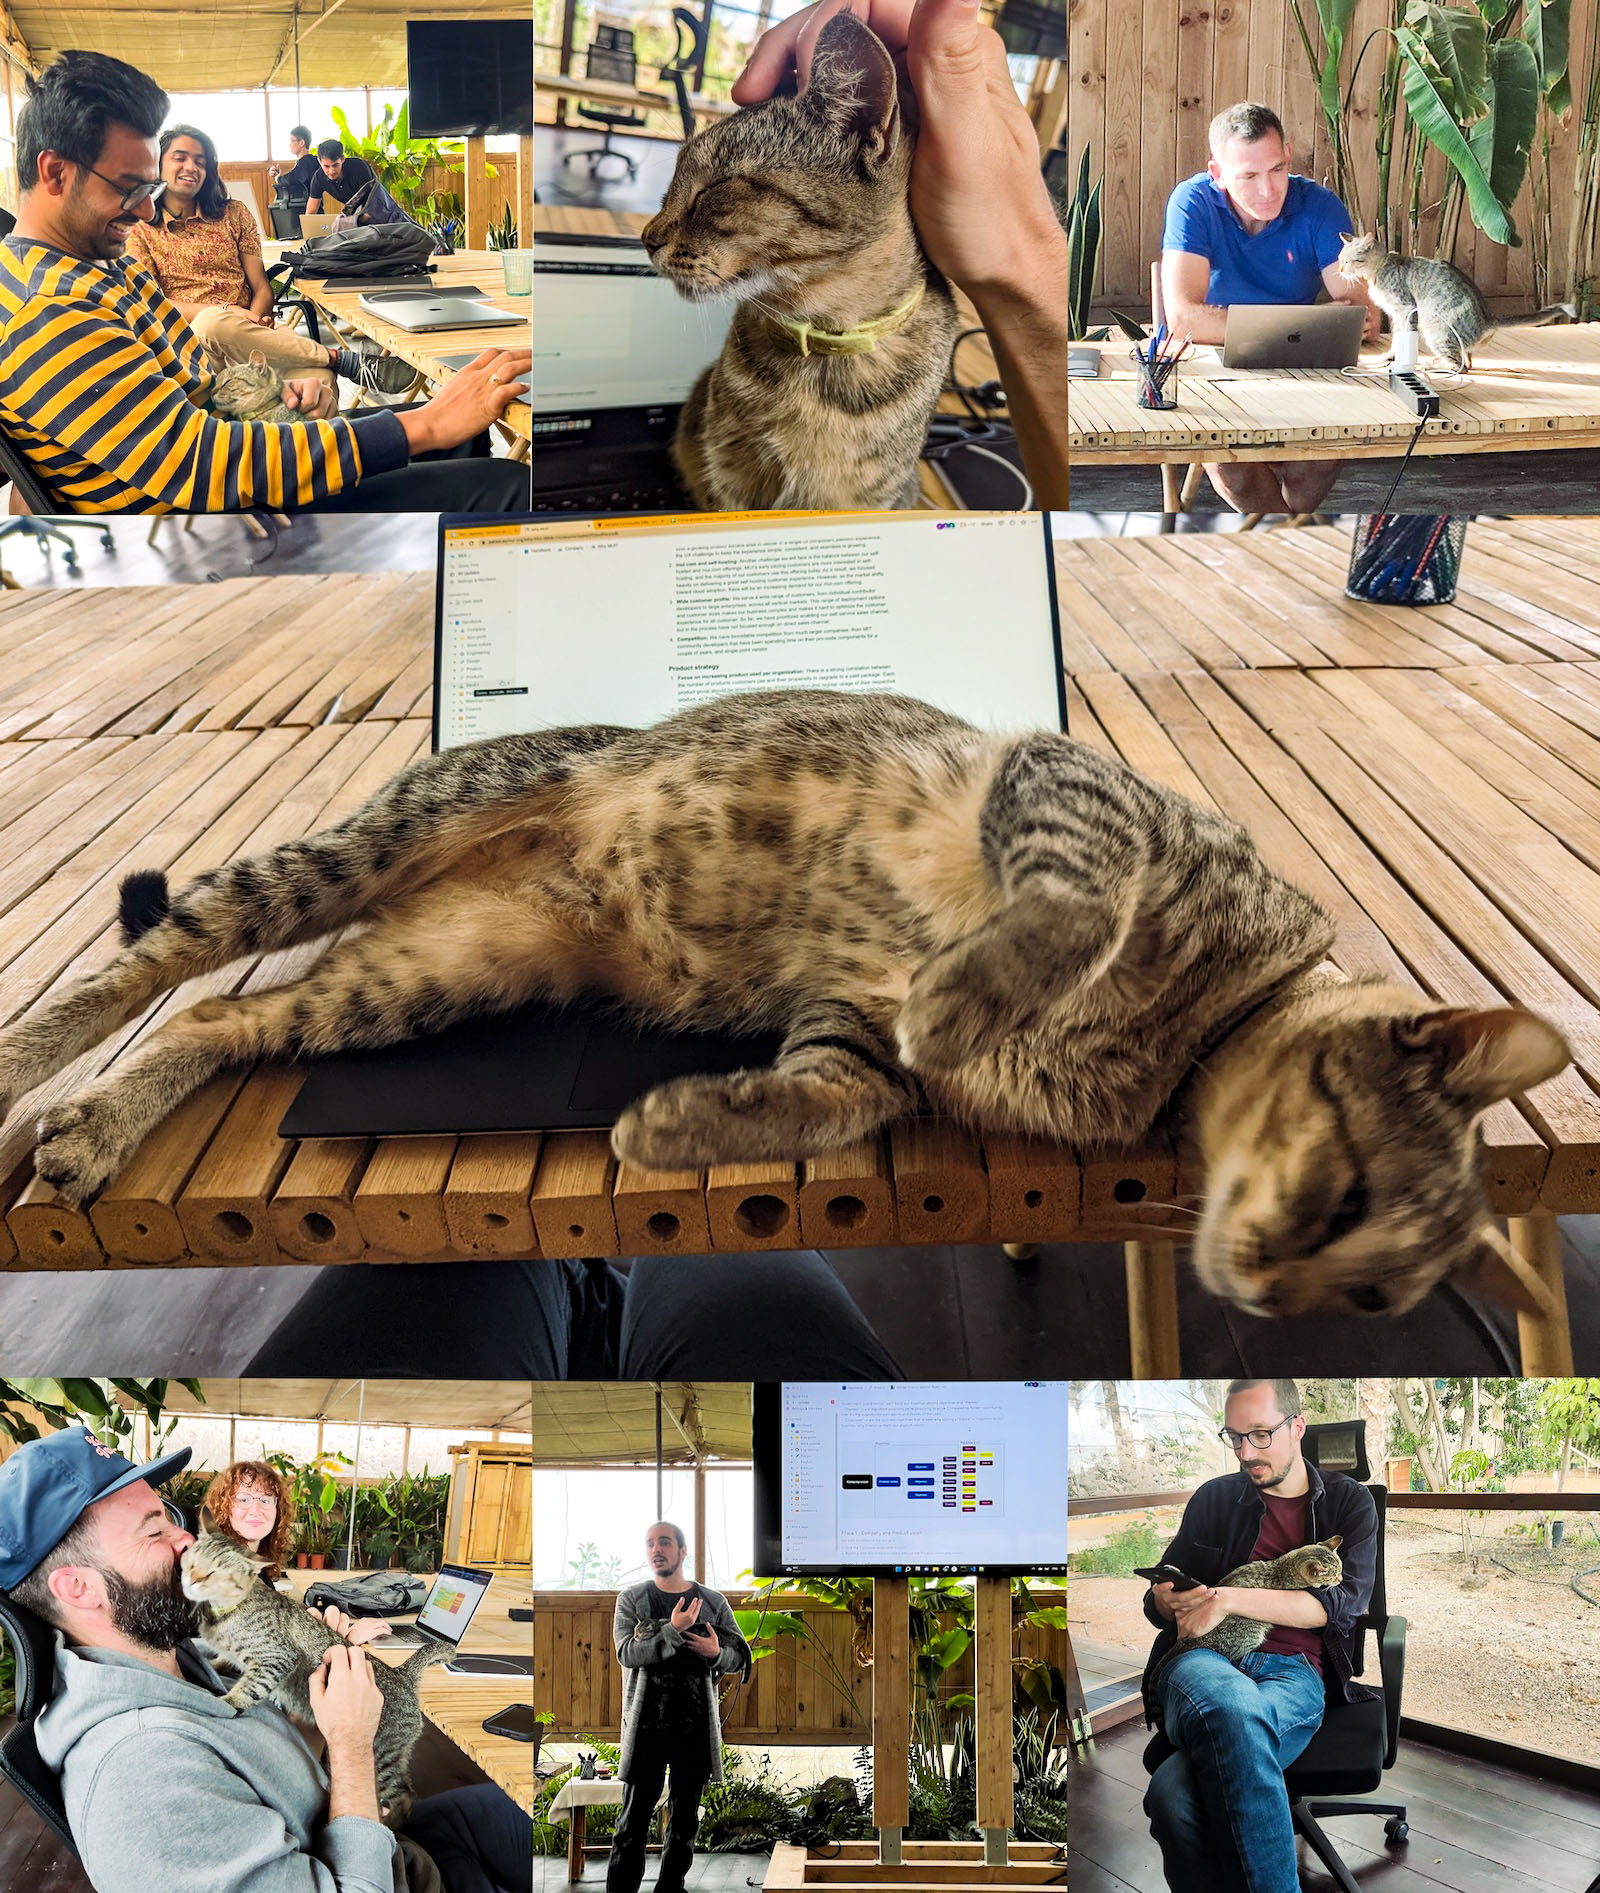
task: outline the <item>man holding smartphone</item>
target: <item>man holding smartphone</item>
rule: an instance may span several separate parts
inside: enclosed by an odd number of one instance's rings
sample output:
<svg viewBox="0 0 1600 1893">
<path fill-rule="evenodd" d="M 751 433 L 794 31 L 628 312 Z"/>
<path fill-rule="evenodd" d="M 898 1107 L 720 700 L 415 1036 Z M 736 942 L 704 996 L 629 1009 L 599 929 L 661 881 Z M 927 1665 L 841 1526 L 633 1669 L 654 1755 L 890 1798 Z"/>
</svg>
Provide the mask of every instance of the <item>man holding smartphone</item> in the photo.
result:
<svg viewBox="0 0 1600 1893">
<path fill-rule="evenodd" d="M 626 1786 L 607 1871 L 607 1893 L 637 1893 L 643 1877 L 649 1822 L 669 1776 L 669 1829 L 654 1893 L 682 1893 L 694 1852 L 701 1796 L 708 1782 L 721 1781 L 721 1731 L 716 1678 L 737 1671 L 747 1677 L 751 1655 L 724 1597 L 685 1574 L 686 1538 L 677 1525 L 659 1520 L 645 1534 L 645 1558 L 653 1576 L 619 1593 L 614 1618 L 613 1639 L 625 1673 L 619 1776 Z"/>
</svg>

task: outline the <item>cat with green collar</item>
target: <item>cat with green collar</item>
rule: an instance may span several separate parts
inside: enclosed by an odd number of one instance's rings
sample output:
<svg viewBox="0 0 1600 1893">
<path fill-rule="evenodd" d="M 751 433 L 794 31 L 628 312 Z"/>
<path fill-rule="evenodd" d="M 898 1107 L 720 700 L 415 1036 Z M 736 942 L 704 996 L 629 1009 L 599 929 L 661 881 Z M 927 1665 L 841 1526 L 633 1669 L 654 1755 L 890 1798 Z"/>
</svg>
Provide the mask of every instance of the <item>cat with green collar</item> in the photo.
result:
<svg viewBox="0 0 1600 1893">
<path fill-rule="evenodd" d="M 809 83 L 798 96 L 778 96 L 713 122 L 684 145 L 661 211 L 641 233 L 654 265 L 690 301 L 733 300 L 738 304 L 720 356 L 700 377 L 681 412 L 673 455 L 692 498 L 704 510 L 773 509 L 884 510 L 917 504 L 919 458 L 949 364 L 958 321 L 950 287 L 921 250 L 907 201 L 914 144 L 915 99 L 881 39 L 848 12 L 831 18 L 818 38 Z"/>
</svg>

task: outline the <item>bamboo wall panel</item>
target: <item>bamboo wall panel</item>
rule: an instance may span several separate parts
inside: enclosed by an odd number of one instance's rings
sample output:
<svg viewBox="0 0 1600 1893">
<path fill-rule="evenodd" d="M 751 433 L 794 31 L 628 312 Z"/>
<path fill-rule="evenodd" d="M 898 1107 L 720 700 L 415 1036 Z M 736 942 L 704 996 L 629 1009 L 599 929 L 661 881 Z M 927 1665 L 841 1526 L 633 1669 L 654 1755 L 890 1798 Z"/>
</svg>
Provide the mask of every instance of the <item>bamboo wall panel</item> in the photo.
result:
<svg viewBox="0 0 1600 1893">
<path fill-rule="evenodd" d="M 1331 185 L 1333 165 L 1313 78 L 1286 0 L 1218 0 L 1186 5 L 1183 0 L 1069 0 L 1069 51 L 1072 80 L 1068 135 L 1069 175 L 1074 177 L 1082 150 L 1091 149 L 1091 174 L 1104 177 L 1104 225 L 1097 302 L 1139 311 L 1148 307 L 1149 266 L 1159 255 L 1165 203 L 1175 184 L 1205 167 L 1207 126 L 1218 110 L 1247 98 L 1269 103 L 1285 122 L 1297 171 Z M 1347 86 L 1357 52 L 1371 40 L 1352 96 L 1348 132 L 1354 179 L 1353 219 L 1368 228 L 1375 209 L 1378 173 L 1379 95 L 1385 41 L 1371 38 L 1392 18 L 1392 0 L 1359 0 L 1341 71 Z M 1533 293 L 1530 185 L 1526 182 L 1512 213 L 1523 247 L 1493 244 L 1463 215 L 1455 259 L 1491 297 L 1525 305 Z M 1549 193 L 1553 208 L 1551 252 L 1557 278 L 1565 251 L 1576 169 L 1577 129 L 1545 115 L 1551 134 Z M 1572 0 L 1571 45 L 1574 64 L 1581 67 L 1598 0 Z M 1445 171 L 1441 157 L 1429 154 L 1424 202 L 1436 210 Z M 1301 1 L 1316 44 L 1315 0 Z M 1431 245 L 1432 224 L 1425 215 L 1425 244 Z"/>
<path fill-rule="evenodd" d="M 849 1615 L 802 1597 L 725 1592 L 732 1609 L 769 1607 L 804 1617 L 808 1639 L 779 1638 L 776 1650 L 753 1665 L 749 1682 L 723 1696 L 723 1729 L 728 1742 L 785 1740 L 799 1744 L 858 1745 L 870 1740 L 871 1669 L 853 1660 L 854 1627 Z M 534 1706 L 556 1715 L 547 1735 L 551 1741 L 579 1735 L 617 1736 L 621 1715 L 622 1673 L 610 1640 L 616 1593 L 554 1591 L 533 1594 Z M 1066 1659 L 1067 1632 L 1023 1626 L 1013 1637 L 1017 1655 L 1063 1668 Z M 944 1676 L 942 1695 L 971 1692 L 974 1682 L 971 1651 Z M 1034 1588 L 1035 1604 L 1046 1607 L 1060 1600 L 1053 1592 Z"/>
</svg>

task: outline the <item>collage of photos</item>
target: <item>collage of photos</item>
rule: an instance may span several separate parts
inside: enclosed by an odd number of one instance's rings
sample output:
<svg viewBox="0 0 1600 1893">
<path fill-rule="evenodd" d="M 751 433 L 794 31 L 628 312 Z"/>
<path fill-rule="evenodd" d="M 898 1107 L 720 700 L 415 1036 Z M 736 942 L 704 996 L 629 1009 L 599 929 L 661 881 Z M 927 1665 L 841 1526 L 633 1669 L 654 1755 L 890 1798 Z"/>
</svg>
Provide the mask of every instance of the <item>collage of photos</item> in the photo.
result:
<svg viewBox="0 0 1600 1893">
<path fill-rule="evenodd" d="M 1600 1893 L 1600 352 L 1600 0 L 417 0 L 153 0 L 135 6 L 0 0 L 0 1893 Z"/>
</svg>

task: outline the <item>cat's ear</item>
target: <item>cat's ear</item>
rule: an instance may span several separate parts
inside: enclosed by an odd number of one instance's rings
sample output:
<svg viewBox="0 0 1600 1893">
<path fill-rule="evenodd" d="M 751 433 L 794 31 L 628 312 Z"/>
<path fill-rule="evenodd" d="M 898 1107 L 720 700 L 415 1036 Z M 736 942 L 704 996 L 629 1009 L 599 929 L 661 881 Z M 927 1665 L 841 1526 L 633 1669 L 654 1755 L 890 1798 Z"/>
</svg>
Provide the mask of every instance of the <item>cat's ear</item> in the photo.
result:
<svg viewBox="0 0 1600 1893">
<path fill-rule="evenodd" d="M 1545 1020 L 1519 1008 L 1502 1007 L 1484 1010 L 1452 1009 L 1429 1012 L 1396 1026 L 1396 1042 L 1403 1051 L 1429 1056 L 1436 1062 L 1443 1087 L 1475 1111 L 1518 1094 L 1564 1070 L 1573 1054 L 1562 1034 Z"/>
<path fill-rule="evenodd" d="M 1342 1541 L 1342 1535 L 1335 1534 L 1319 1542 L 1327 1548 L 1331 1550 L 1337 1550 Z"/>
<path fill-rule="evenodd" d="M 267 360 L 263 352 L 258 349 L 252 349 L 249 356 L 249 365 L 254 368 L 261 369 L 266 369 L 268 365 Z"/>
<path fill-rule="evenodd" d="M 894 64 L 882 41 L 849 11 L 834 15 L 823 27 L 815 46 L 809 82 L 801 98 L 806 107 L 836 132 L 859 141 L 869 162 L 882 162 L 894 148 L 898 131 L 897 79 Z"/>
</svg>

